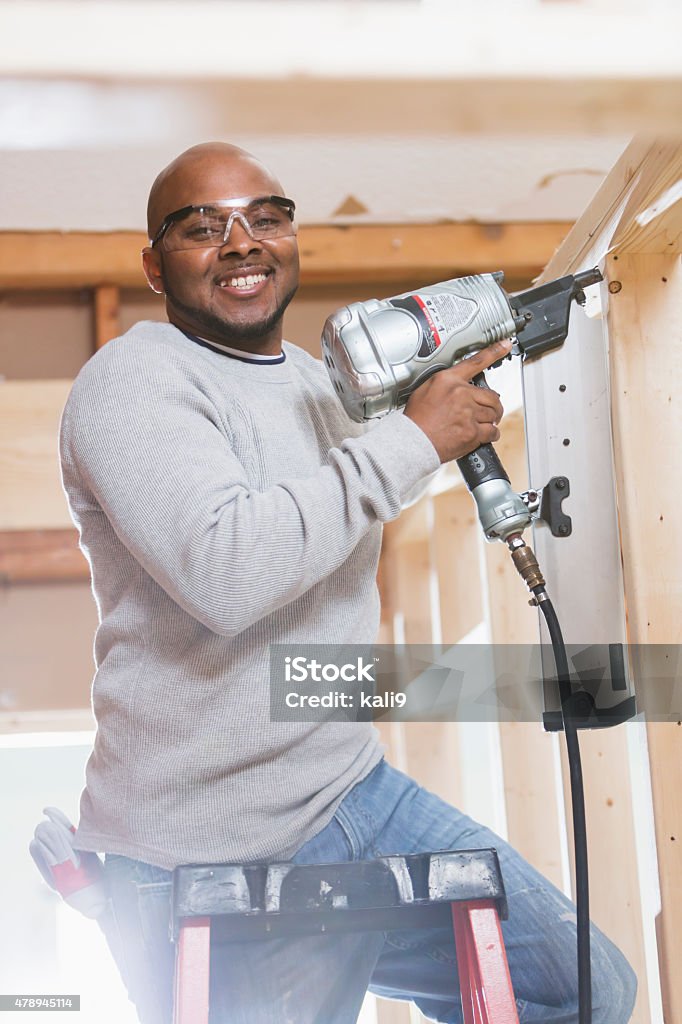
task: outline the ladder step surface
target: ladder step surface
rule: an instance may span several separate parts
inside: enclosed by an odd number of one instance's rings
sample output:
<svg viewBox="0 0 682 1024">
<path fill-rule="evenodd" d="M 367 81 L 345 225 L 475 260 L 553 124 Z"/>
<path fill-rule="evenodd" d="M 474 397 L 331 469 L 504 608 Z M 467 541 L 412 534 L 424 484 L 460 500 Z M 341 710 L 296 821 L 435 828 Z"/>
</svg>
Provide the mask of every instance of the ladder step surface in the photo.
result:
<svg viewBox="0 0 682 1024">
<path fill-rule="evenodd" d="M 497 852 L 493 849 L 459 851 L 447 851 L 406 856 L 392 856 L 366 861 L 308 865 L 285 863 L 235 865 L 184 865 L 174 870 L 172 890 L 172 927 L 174 939 L 183 920 L 195 917 L 210 917 L 213 942 L 220 942 L 326 931 L 377 930 L 442 926 L 452 921 L 450 903 L 492 899 L 501 919 L 507 918 L 507 907 Z"/>
</svg>

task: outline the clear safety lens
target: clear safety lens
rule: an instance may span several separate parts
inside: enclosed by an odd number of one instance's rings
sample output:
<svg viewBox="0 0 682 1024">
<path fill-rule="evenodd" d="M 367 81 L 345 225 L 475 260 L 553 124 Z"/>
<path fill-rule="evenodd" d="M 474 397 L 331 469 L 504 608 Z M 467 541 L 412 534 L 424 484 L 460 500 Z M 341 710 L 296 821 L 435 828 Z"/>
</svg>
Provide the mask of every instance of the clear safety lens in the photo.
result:
<svg viewBox="0 0 682 1024">
<path fill-rule="evenodd" d="M 189 207 L 169 216 L 166 220 L 157 240 L 163 240 L 163 248 L 169 252 L 196 248 L 219 247 L 227 242 L 236 219 L 254 240 L 273 239 L 295 235 L 296 230 L 293 220 L 294 203 L 281 197 L 257 198 L 235 208 L 235 200 L 226 203 L 216 202 L 209 205 Z"/>
</svg>

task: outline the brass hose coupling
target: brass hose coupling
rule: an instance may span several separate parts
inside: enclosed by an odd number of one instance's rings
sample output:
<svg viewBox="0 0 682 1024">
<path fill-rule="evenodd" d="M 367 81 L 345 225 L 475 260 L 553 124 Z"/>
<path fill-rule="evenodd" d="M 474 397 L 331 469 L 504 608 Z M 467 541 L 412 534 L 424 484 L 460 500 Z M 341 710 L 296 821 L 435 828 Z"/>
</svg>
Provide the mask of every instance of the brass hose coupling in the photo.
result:
<svg viewBox="0 0 682 1024">
<path fill-rule="evenodd" d="M 514 534 L 507 538 L 507 542 L 515 567 L 531 592 L 538 586 L 545 587 L 545 580 L 540 569 L 537 559 L 533 551 L 525 542 L 520 534 Z M 530 604 L 536 604 L 537 600 L 534 596 Z"/>
</svg>

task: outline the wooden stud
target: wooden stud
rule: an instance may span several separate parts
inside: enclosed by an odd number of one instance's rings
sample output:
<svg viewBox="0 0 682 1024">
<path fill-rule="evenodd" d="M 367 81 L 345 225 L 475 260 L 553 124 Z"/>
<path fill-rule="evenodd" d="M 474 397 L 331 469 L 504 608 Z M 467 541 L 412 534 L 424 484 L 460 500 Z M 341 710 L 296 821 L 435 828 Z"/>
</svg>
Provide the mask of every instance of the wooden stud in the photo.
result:
<svg viewBox="0 0 682 1024">
<path fill-rule="evenodd" d="M 466 488 L 462 485 L 433 498 L 434 519 L 431 537 L 433 562 L 438 576 L 440 615 L 440 631 L 443 645 L 448 646 L 458 642 L 482 621 L 483 616 L 478 549 L 478 535 L 479 525 L 474 502 Z"/>
<path fill-rule="evenodd" d="M 120 292 L 118 287 L 114 285 L 99 285 L 94 290 L 95 345 L 97 351 L 108 341 L 120 334 Z"/>
<path fill-rule="evenodd" d="M 404 619 L 404 642 L 410 644 L 432 644 L 432 620 L 430 586 L 431 562 L 430 564 L 428 538 L 416 540 L 410 540 L 401 546 L 399 560 L 397 566 L 397 597 Z M 402 514 L 409 522 L 416 520 L 421 514 L 416 507 Z"/>
<path fill-rule="evenodd" d="M 427 549 L 430 533 L 429 504 L 428 499 L 423 499 L 402 512 L 399 518 L 390 524 L 390 542 L 394 550 L 403 550 L 406 545 L 425 544 Z M 431 643 L 431 634 L 428 630 L 428 638 L 414 642 Z"/>
<path fill-rule="evenodd" d="M 429 506 L 431 498 L 425 497 L 418 504 L 402 513 L 400 519 L 386 528 L 388 539 L 386 576 L 389 581 L 392 609 L 402 616 L 405 643 L 431 645 L 433 641 L 432 573 L 433 563 Z M 451 803 L 456 802 L 460 791 L 460 769 L 458 757 L 456 722 L 422 722 L 392 723 L 391 736 L 393 752 L 397 755 L 396 766 L 407 772 L 421 784 Z M 395 643 L 403 638 L 395 636 Z"/>
</svg>

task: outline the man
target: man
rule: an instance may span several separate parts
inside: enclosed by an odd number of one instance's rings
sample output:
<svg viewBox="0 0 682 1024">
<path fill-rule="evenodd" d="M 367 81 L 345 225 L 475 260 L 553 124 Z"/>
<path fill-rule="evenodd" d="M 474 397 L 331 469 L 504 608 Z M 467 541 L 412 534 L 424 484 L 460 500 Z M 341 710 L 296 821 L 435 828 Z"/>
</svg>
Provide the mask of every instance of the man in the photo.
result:
<svg viewBox="0 0 682 1024">
<path fill-rule="evenodd" d="M 382 523 L 395 518 L 408 491 L 440 465 L 497 438 L 502 409 L 497 394 L 471 386 L 470 379 L 509 351 L 504 342 L 427 381 L 405 407 L 367 431 L 346 419 L 320 363 L 282 338 L 282 316 L 299 283 L 293 208 L 278 181 L 251 155 L 226 144 L 208 144 L 185 151 L 158 176 L 150 192 L 144 268 L 151 288 L 165 295 L 169 324 L 142 323 L 103 348 L 79 373 L 64 413 L 61 440 L 64 485 L 89 563 L 99 612 L 93 703 L 98 725 L 75 843 L 83 849 L 104 851 L 116 922 L 108 935 L 143 1024 L 170 1022 L 172 949 L 167 937 L 169 872 L 178 864 L 289 859 L 307 864 L 440 849 L 497 846 L 511 908 L 505 937 L 522 1021 L 576 1021 L 575 930 L 572 906 L 503 842 L 384 763 L 374 728 L 368 723 L 272 723 L 269 718 L 269 644 L 374 643 L 379 613 L 375 579 Z M 212 967 L 211 1020 L 233 1024 L 348 1024 L 355 1019 L 368 983 L 378 993 L 413 999 L 432 1020 L 461 1021 L 451 933 L 444 931 L 334 936 L 246 946 Z M 634 979 L 619 952 L 594 930 L 595 1024 L 627 1021 L 634 997 Z"/>
</svg>

